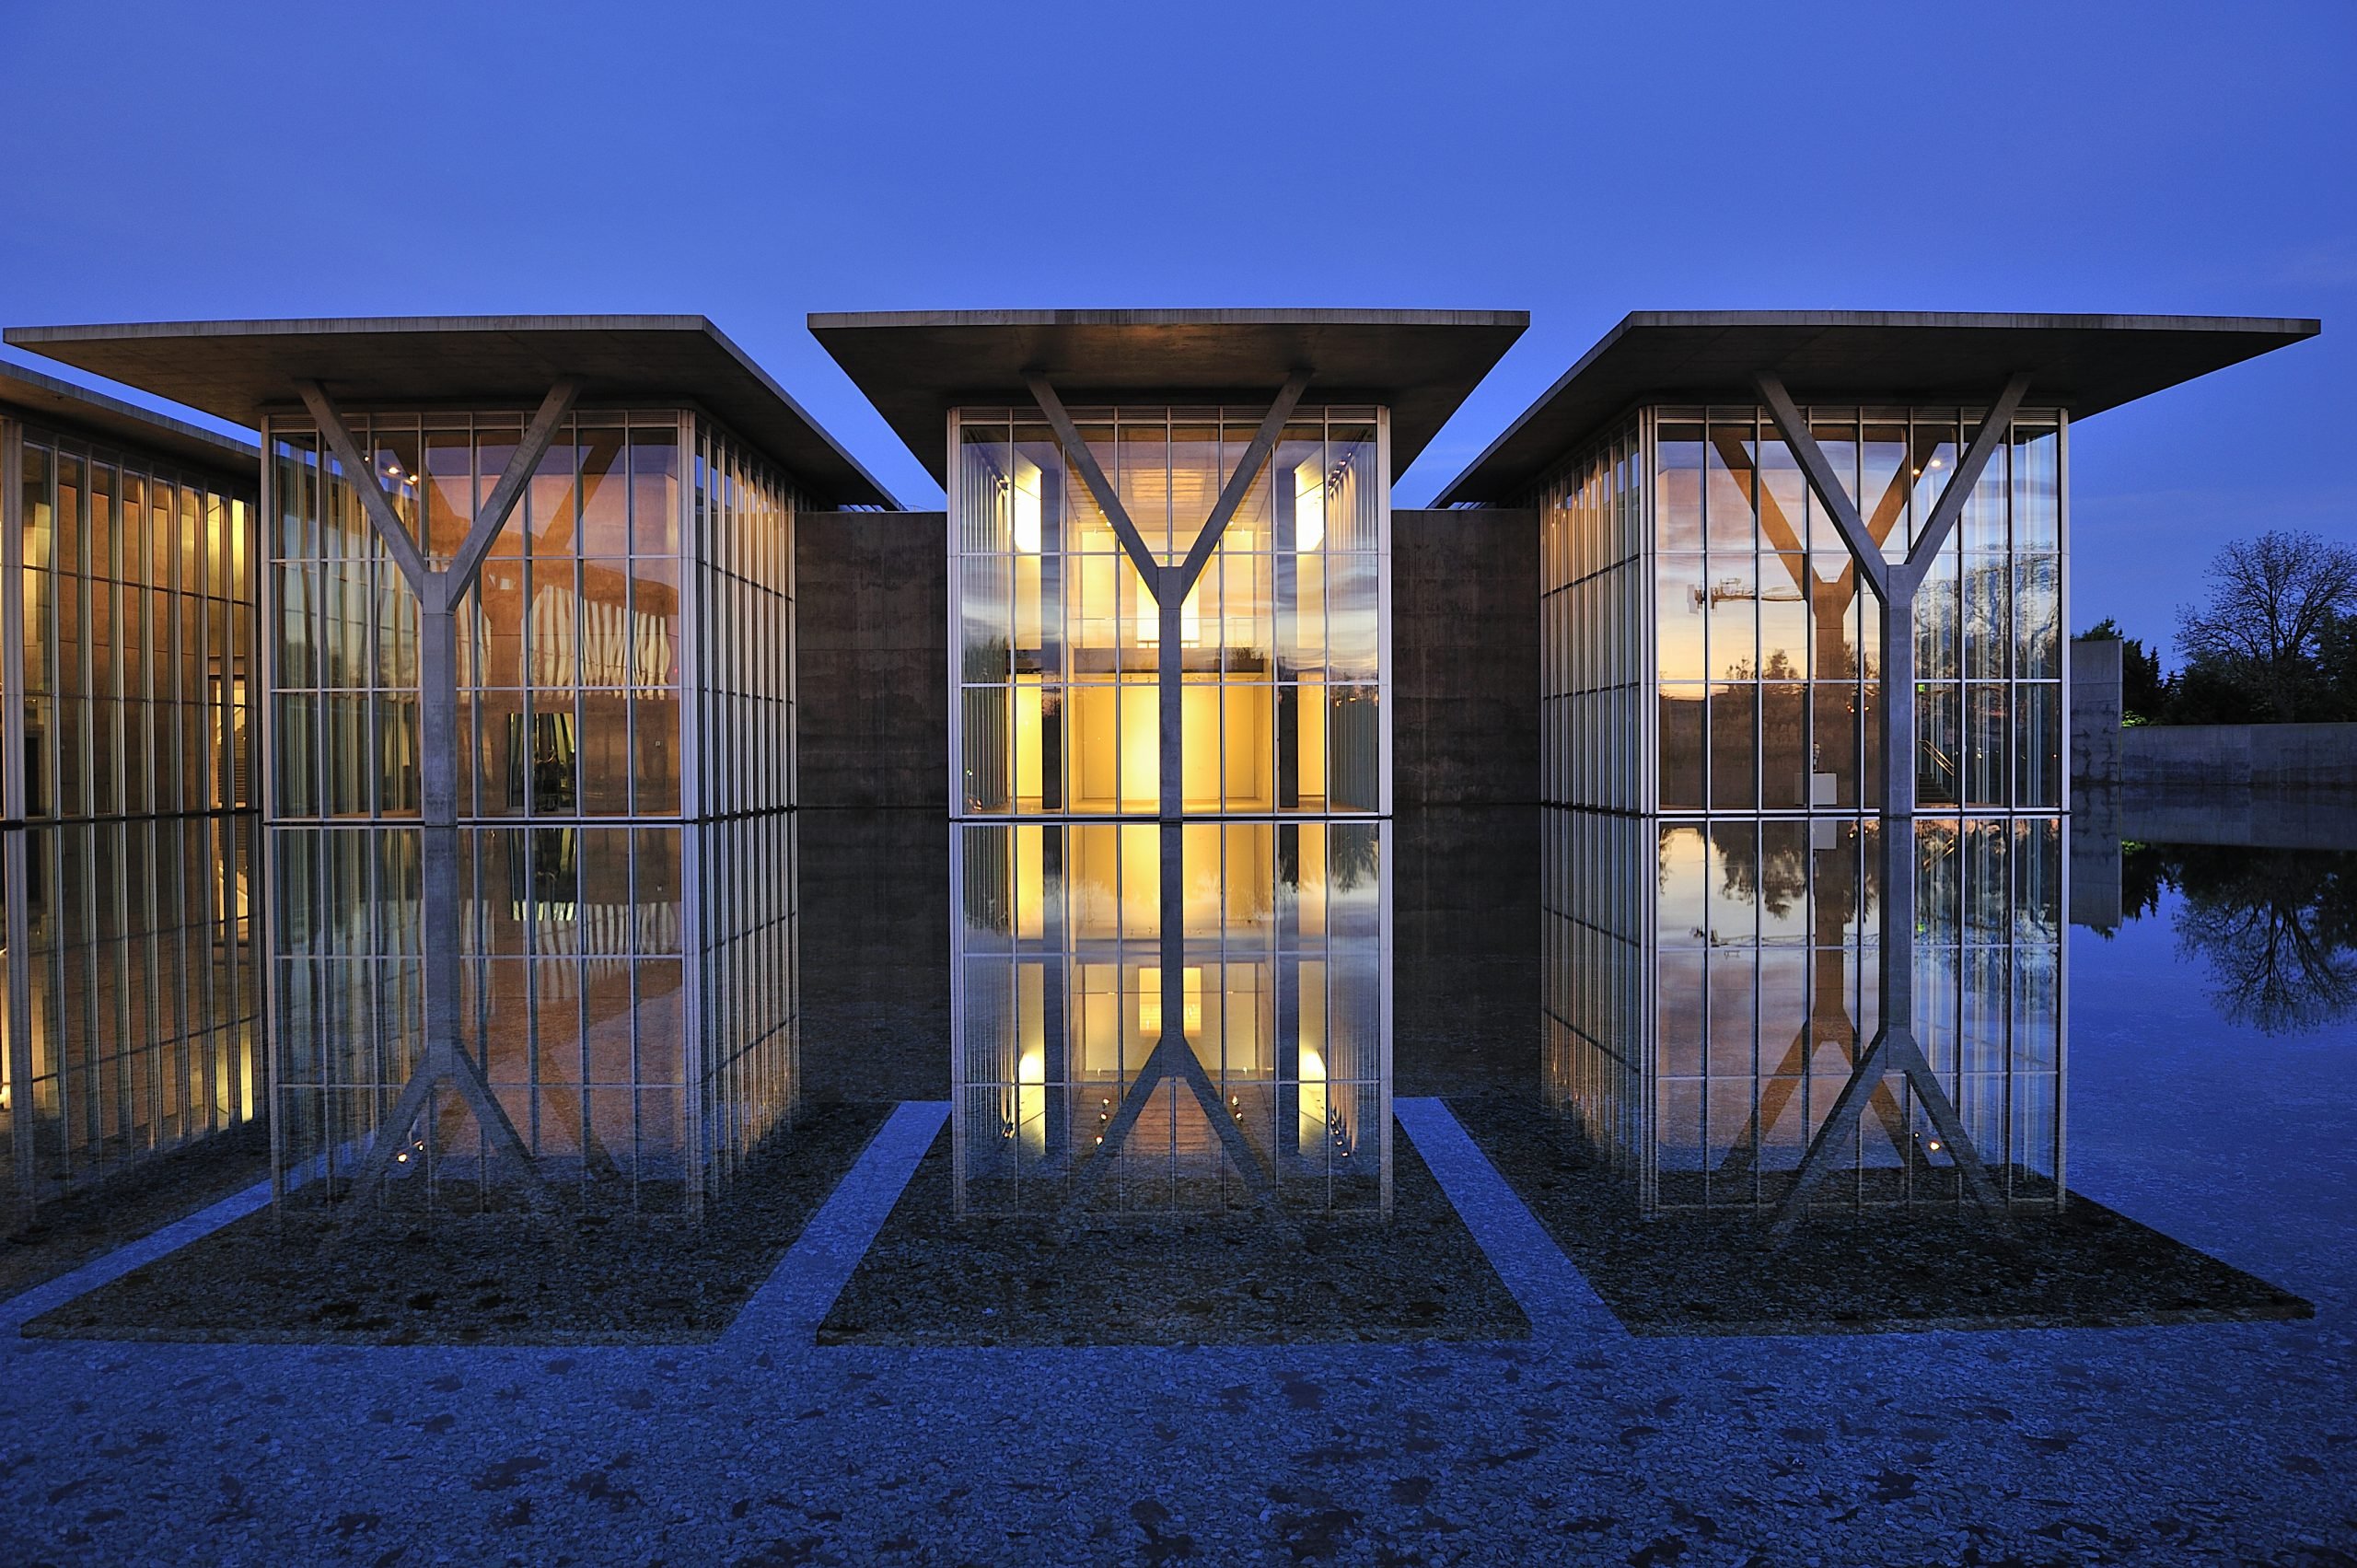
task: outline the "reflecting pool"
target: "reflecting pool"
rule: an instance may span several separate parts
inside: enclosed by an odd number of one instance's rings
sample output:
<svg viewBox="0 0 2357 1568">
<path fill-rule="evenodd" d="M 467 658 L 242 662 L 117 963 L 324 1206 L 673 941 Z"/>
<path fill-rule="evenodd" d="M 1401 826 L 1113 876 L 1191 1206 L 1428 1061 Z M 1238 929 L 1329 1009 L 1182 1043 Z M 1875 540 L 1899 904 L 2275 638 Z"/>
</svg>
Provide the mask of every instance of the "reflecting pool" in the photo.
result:
<svg viewBox="0 0 2357 1568">
<path fill-rule="evenodd" d="M 1214 1207 L 1268 1199 L 1324 1210 L 1389 1210 L 1391 1093 L 1385 822 L 1229 821 L 1188 824 L 963 825 L 952 830 L 954 1129 L 959 1212 Z"/>
</svg>

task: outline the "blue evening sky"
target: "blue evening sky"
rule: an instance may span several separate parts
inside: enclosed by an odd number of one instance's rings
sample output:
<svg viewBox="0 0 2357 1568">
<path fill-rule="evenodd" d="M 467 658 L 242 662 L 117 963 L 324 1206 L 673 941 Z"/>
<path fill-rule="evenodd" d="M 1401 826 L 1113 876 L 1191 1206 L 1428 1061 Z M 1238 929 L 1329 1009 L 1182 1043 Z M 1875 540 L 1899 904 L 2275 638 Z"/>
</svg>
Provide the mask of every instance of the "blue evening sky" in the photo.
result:
<svg viewBox="0 0 2357 1568">
<path fill-rule="evenodd" d="M 1208 305 L 1527 308 L 1532 329 L 1399 486 L 1401 504 L 1421 504 L 1621 315 L 1633 308 L 1835 308 L 2321 316 L 2325 337 L 2086 423 L 2075 436 L 2073 630 L 2107 613 L 2164 644 L 2218 542 L 2275 525 L 2356 541 L 2357 4 L 2203 3 L 1499 5 L 742 4 L 134 4 L 16 0 L 0 55 L 9 193 L 0 231 L 0 321 L 9 324 L 261 316 L 688 310 L 711 316 L 911 505 L 940 494 L 803 329 L 808 310 L 999 307 Z"/>
</svg>

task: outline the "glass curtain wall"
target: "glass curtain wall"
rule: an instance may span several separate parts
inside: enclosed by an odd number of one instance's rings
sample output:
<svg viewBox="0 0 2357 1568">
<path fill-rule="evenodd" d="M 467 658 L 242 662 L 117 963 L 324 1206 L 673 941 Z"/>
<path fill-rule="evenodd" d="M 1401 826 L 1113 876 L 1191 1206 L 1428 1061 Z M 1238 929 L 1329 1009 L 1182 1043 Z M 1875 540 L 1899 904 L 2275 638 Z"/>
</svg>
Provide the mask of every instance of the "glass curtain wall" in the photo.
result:
<svg viewBox="0 0 2357 1568">
<path fill-rule="evenodd" d="M 956 830 L 961 941 L 958 1053 L 964 1147 L 959 1197 L 968 1212 L 1006 1212 L 1056 1202 L 1079 1157 L 1093 1157 L 1169 1021 L 1161 954 L 1160 829 L 1132 824 L 968 825 Z M 1274 1174 L 1287 1201 L 1328 1210 L 1377 1210 L 1383 1202 L 1379 1137 L 1387 1102 L 1383 1074 L 1381 823 L 1266 821 L 1185 826 L 1184 951 L 1178 1019 L 1227 1116 Z M 1178 1078 L 1155 1083 L 1134 1129 L 1109 1154 L 1097 1201 L 1115 1209 L 1213 1206 L 1242 1196 L 1242 1183 L 1202 1108 Z"/>
<path fill-rule="evenodd" d="M 1548 822 L 1545 1063 L 1550 1093 L 1655 1209 L 1773 1205 L 1878 1023 L 1879 606 L 1767 412 L 1738 406 L 1646 407 L 1561 465 L 1535 498 L 1542 516 L 1547 774 Z M 2015 1201 L 2056 1201 L 2061 1177 L 2063 475 L 2066 432 L 2060 413 L 2022 411 L 1971 494 L 1917 600 L 1917 1037 L 1988 1165 Z M 1981 416 L 1974 408 L 1805 408 L 1808 426 L 1888 561 L 1905 559 Z M 1855 1202 L 1956 1199 L 1957 1179 L 1903 1079 L 1893 1074 L 1871 1098 L 1843 1196 Z"/>
<path fill-rule="evenodd" d="M 1645 730 L 1649 585 L 1645 574 L 1644 441 L 1641 422 L 1632 419 L 1568 463 L 1539 493 L 1542 580 L 1541 755 L 1543 800 L 1616 809 L 1641 808 L 1647 783 L 1643 748 L 1635 741 Z"/>
<path fill-rule="evenodd" d="M 1546 545 L 1547 799 L 1561 805 L 1672 811 L 1875 809 L 1880 751 L 1879 607 L 1765 410 L 1745 406 L 1646 408 L 1634 423 L 1642 455 L 1625 430 L 1573 458 L 1538 493 Z M 2055 412 L 2022 411 L 1976 487 L 1918 599 L 1918 803 L 1931 808 L 2051 810 L 2063 805 L 2062 664 L 2064 420 Z M 1888 560 L 1903 559 L 1979 421 L 1975 408 L 1863 409 L 1846 406 L 1805 409 L 1811 430 Z M 1649 605 L 1633 603 L 1627 578 L 1631 561 L 1652 578 Z M 1649 716 L 1623 712 L 1631 684 L 1652 687 Z M 1632 482 L 1645 493 L 1633 503 L 1615 499 Z"/>
<path fill-rule="evenodd" d="M 11 1215 L 25 1222 L 40 1204 L 145 1158 L 250 1121 L 261 1070 L 255 1054 L 261 993 L 248 897 L 256 842 L 248 675 L 255 634 L 253 487 L 53 431 L 9 423 L 0 428 L 16 476 L 6 494 L 6 563 L 19 586 L 8 603 L 7 735 L 0 775 L 13 821 L 0 835 L 8 890 L 0 1054 L 0 1144 L 6 1144 Z"/>
<path fill-rule="evenodd" d="M 1647 1212 L 1774 1206 L 1877 1026 L 1878 823 L 1849 818 L 1685 820 L 1549 810 L 1545 873 L 1544 1061 L 1550 1097 L 1631 1182 Z M 1918 819 L 1917 1039 L 2002 1191 L 2016 1203 L 2061 1202 L 2063 1175 L 2063 820 L 2050 816 Z M 1894 1072 L 1872 1095 L 1848 1170 L 1822 1191 L 1824 1201 L 1859 1205 L 1959 1202 L 1959 1184 L 1910 1086 Z"/>
<path fill-rule="evenodd" d="M 1330 1210 L 1388 1209 L 1387 735 L 1383 722 L 1389 478 L 1382 410 L 1297 410 L 1180 609 L 1178 646 L 1166 648 L 1157 602 L 1037 411 L 960 410 L 950 420 L 953 841 L 958 1196 L 968 1213 L 1086 1203 L 1116 1210 L 1221 1205 L 1266 1182 L 1282 1201 Z M 1076 409 L 1074 420 L 1157 562 L 1183 561 L 1266 412 L 1265 407 Z M 1161 824 L 1160 672 L 1167 657 L 1182 670 L 1179 773 L 1185 824 Z M 1155 1056 L 1173 1023 L 1212 1086 L 1209 1100 Z M 1162 943 L 1166 918 L 1183 923 L 1176 967 Z"/>
<path fill-rule="evenodd" d="M 1068 474 L 1052 430 L 1016 412 L 965 410 L 955 417 L 954 597 L 956 618 L 955 795 L 962 815 L 1151 815 L 1158 806 L 1157 697 L 1160 625 L 1155 603 L 1078 474 Z M 1186 805 L 1188 812 L 1377 814 L 1384 809 L 1381 708 L 1387 494 L 1378 410 L 1299 410 L 1180 610 Z M 1185 557 L 1266 409 L 1075 410 L 1074 420 L 1157 560 L 1171 564 Z"/>
<path fill-rule="evenodd" d="M 542 1167 L 656 1208 L 699 1202 L 789 1107 L 794 1068 L 792 531 L 798 497 L 791 485 L 712 422 L 680 410 L 576 412 L 540 462 L 461 609 L 459 672 L 466 1040 Z M 423 1039 L 415 598 L 306 419 L 267 425 L 272 550 L 275 1022 L 288 1178 L 344 1174 L 406 1079 Z M 452 554 L 520 441 L 524 414 L 346 414 L 381 486 L 433 559 Z M 484 1174 L 480 1134 L 447 1090 L 402 1160 L 436 1178 Z"/>
</svg>

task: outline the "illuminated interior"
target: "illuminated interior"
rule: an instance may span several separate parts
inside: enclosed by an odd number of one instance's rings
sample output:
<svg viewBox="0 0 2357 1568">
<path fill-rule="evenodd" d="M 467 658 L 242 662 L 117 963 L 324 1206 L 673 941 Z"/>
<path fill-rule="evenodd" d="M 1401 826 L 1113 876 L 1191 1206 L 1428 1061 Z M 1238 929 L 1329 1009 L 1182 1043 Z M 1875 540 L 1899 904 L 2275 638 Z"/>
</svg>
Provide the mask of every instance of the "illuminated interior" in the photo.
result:
<svg viewBox="0 0 2357 1568">
<path fill-rule="evenodd" d="M 1380 810 L 1380 630 L 1385 512 L 1376 411 L 1301 410 L 1179 611 L 1184 806 L 1189 812 L 1373 813 Z M 959 417 L 956 587 L 961 622 L 958 737 L 963 811 L 970 815 L 1150 814 L 1158 807 L 1160 618 L 1155 600 L 1045 427 L 971 410 Z M 1182 556 L 1257 424 L 1260 411 L 1121 410 L 1078 416 L 1123 505 L 1166 564 Z"/>
<path fill-rule="evenodd" d="M 966 1156 L 960 1169 L 969 1208 L 1021 1207 L 1056 1191 L 1106 1128 L 1169 1023 L 1161 964 L 1159 830 L 1150 825 L 967 825 L 958 830 L 959 1008 L 955 1054 Z M 1182 993 L 1177 1022 L 1230 1118 L 1282 1181 L 1342 1206 L 1377 1202 L 1375 1135 L 1383 1091 L 1381 824 L 1258 822 L 1186 826 Z M 1155 1086 L 1111 1179 L 1120 1203 L 1154 1202 L 1183 1190 L 1232 1191 L 1236 1184 L 1199 1101 L 1169 1081 Z"/>
</svg>

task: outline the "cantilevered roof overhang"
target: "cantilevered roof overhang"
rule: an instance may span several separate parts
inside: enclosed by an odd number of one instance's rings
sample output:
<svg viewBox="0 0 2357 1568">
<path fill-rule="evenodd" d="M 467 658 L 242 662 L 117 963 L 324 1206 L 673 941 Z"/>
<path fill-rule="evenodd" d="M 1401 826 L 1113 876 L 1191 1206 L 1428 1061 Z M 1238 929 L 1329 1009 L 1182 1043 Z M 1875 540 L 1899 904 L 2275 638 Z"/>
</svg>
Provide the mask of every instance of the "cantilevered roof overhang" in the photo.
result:
<svg viewBox="0 0 2357 1568">
<path fill-rule="evenodd" d="M 946 412 L 958 406 L 1026 406 L 1034 401 L 1026 376 L 1043 375 L 1068 406 L 1148 401 L 1267 406 L 1295 371 L 1312 373 L 1305 401 L 1313 404 L 1380 403 L 1390 409 L 1393 474 L 1406 469 L 1528 324 L 1527 312 L 1427 310 L 1108 309 L 945 311 L 812 314 L 809 328 L 935 479 L 946 484 Z"/>
<path fill-rule="evenodd" d="M 1799 402 L 1989 403 L 2014 373 L 2028 374 L 2027 402 L 2084 418 L 2317 333 L 2321 323 L 2305 319 L 1952 313 L 1755 311 L 1631 313 L 1436 496 L 1434 505 L 1517 502 L 1560 459 L 1640 402 L 1757 401 L 1756 376 L 1777 376 Z"/>
<path fill-rule="evenodd" d="M 561 377 L 579 377 L 585 401 L 696 405 L 707 410 L 827 504 L 899 508 L 899 503 L 752 360 L 701 316 L 529 316 L 203 321 L 10 329 L 6 342 L 238 424 L 256 425 L 266 410 L 300 406 L 300 384 L 318 380 L 335 402 L 345 408 L 534 406 Z"/>
<path fill-rule="evenodd" d="M 258 476 L 259 448 L 252 445 L 52 377 L 11 365 L 0 364 L 0 411 L 40 424 L 159 455 L 182 465 L 254 482 Z"/>
</svg>

